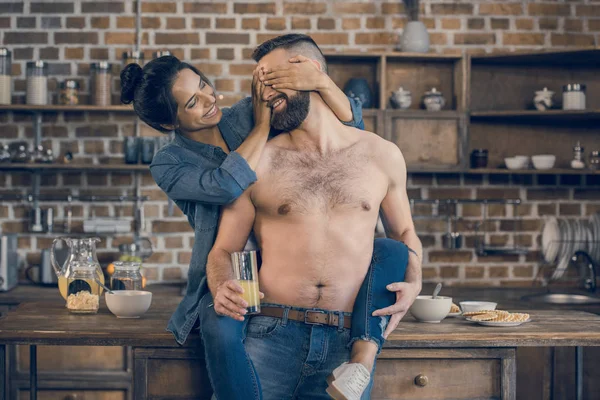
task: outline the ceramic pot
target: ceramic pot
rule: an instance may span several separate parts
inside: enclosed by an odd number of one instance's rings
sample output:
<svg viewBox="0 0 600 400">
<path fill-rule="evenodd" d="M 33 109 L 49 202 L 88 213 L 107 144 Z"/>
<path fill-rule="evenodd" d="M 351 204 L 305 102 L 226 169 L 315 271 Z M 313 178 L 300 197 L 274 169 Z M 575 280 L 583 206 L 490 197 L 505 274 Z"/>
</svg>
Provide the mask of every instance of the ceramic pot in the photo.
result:
<svg viewBox="0 0 600 400">
<path fill-rule="evenodd" d="M 552 97 L 554 92 L 545 88 L 542 90 L 535 92 L 535 96 L 533 102 L 536 109 L 540 111 L 544 111 L 553 107 L 553 101 Z"/>
<path fill-rule="evenodd" d="M 398 90 L 391 92 L 390 101 L 391 106 L 396 109 L 408 109 L 412 103 L 412 97 L 411 92 L 400 87 Z"/>
<path fill-rule="evenodd" d="M 400 42 L 400 50 L 405 52 L 428 53 L 430 44 L 429 35 L 425 26 L 421 21 L 410 21 L 405 27 Z"/>
<path fill-rule="evenodd" d="M 361 103 L 363 108 L 372 108 L 372 94 L 366 79 L 362 78 L 351 78 L 346 84 L 344 88 L 344 93 L 349 97 L 359 100 Z"/>
<path fill-rule="evenodd" d="M 446 101 L 441 92 L 437 91 L 436 88 L 432 88 L 432 90 L 425 93 L 423 97 L 423 104 L 425 108 L 429 111 L 439 111 L 443 108 L 446 103 Z"/>
</svg>

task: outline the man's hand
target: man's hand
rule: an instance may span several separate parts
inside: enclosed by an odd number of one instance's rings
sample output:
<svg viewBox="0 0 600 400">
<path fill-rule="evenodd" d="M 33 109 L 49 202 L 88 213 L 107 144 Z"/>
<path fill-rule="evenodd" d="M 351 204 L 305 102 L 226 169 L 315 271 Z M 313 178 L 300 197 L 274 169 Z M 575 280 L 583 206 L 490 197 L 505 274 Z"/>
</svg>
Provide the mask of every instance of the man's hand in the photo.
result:
<svg viewBox="0 0 600 400">
<path fill-rule="evenodd" d="M 265 71 L 263 79 L 264 84 L 273 87 L 273 89 L 289 89 L 301 91 L 319 91 L 325 89 L 330 81 L 329 77 L 319 69 L 317 65 L 310 59 L 301 55 L 299 55 L 289 59 L 287 64 L 284 64 Z"/>
<path fill-rule="evenodd" d="M 244 321 L 244 316 L 246 312 L 247 303 L 240 295 L 244 293 L 243 288 L 234 280 L 228 280 L 219 285 L 216 292 L 213 300 L 215 312 L 219 315 L 228 316 L 239 321 Z M 264 296 L 264 293 L 259 293 L 261 300 Z"/>
<path fill-rule="evenodd" d="M 261 66 L 257 66 L 253 72 L 252 93 L 252 99 L 254 114 L 255 125 L 270 126 L 271 114 L 271 109 L 268 105 L 268 101 L 263 100 L 263 94 L 265 86 L 261 79 L 265 75 Z"/>
<path fill-rule="evenodd" d="M 387 285 L 388 290 L 396 292 L 396 302 L 394 305 L 374 311 L 372 315 L 377 316 L 391 315 L 388 325 L 383 335 L 384 339 L 387 339 L 388 335 L 395 330 L 401 320 L 407 312 L 421 290 L 421 285 L 417 283 L 398 282 Z"/>
</svg>

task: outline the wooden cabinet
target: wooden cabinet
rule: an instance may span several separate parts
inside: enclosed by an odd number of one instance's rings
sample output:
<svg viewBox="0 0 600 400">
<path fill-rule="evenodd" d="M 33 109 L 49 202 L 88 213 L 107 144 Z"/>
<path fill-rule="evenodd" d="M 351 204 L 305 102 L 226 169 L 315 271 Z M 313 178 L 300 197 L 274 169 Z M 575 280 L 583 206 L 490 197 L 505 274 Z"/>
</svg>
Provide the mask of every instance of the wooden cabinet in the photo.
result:
<svg viewBox="0 0 600 400">
<path fill-rule="evenodd" d="M 127 395 L 125 391 L 119 391 L 111 390 L 107 391 L 91 390 L 38 390 L 38 399 L 41 400 L 127 400 Z M 29 400 L 29 390 L 19 390 L 17 400 Z"/>
<path fill-rule="evenodd" d="M 394 399 L 411 400 L 478 399 L 513 399 L 514 381 L 514 351 L 510 349 L 413 349 L 393 350 L 383 350 L 378 359 L 371 399 L 390 400 Z"/>
<path fill-rule="evenodd" d="M 59 345 L 45 346 L 39 345 L 37 349 L 37 363 L 38 399 L 68 400 L 130 400 L 133 395 L 132 391 L 133 363 L 131 348 L 119 346 L 65 346 Z M 22 345 L 7 346 L 9 399 L 29 399 L 29 383 L 30 347 Z"/>
<path fill-rule="evenodd" d="M 153 399 L 187 399 L 210 400 L 212 391 L 204 361 L 202 349 L 183 348 L 179 349 L 134 349 L 135 360 L 134 375 L 134 392 L 136 400 Z"/>
<path fill-rule="evenodd" d="M 514 400 L 515 368 L 515 350 L 509 349 L 384 349 L 378 359 L 372 395 L 372 400 L 384 400 L 401 399 L 405 400 L 478 399 L 491 399 Z M 136 400 L 151 398 L 180 398 L 211 399 L 211 389 L 200 350 L 184 349 L 135 349 L 134 391 Z"/>
</svg>

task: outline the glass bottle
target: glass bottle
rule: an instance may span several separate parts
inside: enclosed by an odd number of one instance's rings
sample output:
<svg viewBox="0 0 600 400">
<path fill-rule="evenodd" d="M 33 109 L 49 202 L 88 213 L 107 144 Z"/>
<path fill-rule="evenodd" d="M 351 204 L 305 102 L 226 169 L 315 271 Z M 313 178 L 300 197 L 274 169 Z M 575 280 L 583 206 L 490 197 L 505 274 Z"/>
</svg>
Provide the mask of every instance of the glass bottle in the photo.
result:
<svg viewBox="0 0 600 400">
<path fill-rule="evenodd" d="M 141 67 L 143 67 L 144 61 L 144 53 L 140 51 L 128 51 L 123 53 L 123 67 L 127 66 L 128 64 L 135 63 L 139 65 Z"/>
<path fill-rule="evenodd" d="M 592 170 L 600 170 L 600 152 L 596 150 L 591 152 L 590 155 L 588 167 Z"/>
<path fill-rule="evenodd" d="M 111 71 L 112 67 L 110 63 L 106 62 L 100 62 L 96 63 L 92 63 L 91 68 L 92 76 L 91 80 L 93 92 L 92 95 L 92 101 L 94 105 L 101 106 L 107 106 L 111 104 L 111 82 L 112 78 Z"/>
<path fill-rule="evenodd" d="M 73 267 L 73 273 L 67 279 L 67 298 L 66 305 L 68 310 L 73 313 L 82 314 L 90 314 L 97 313 L 99 307 L 100 287 L 96 281 L 96 265 L 92 263 L 76 263 Z"/>
<path fill-rule="evenodd" d="M 142 276 L 140 272 L 140 268 L 141 264 L 138 262 L 127 262 L 118 261 L 114 262 L 115 270 L 110 280 L 111 290 L 142 290 Z"/>
<path fill-rule="evenodd" d="M 11 160 L 11 156 L 8 145 L 3 145 L 1 149 L 0 150 L 0 163 L 10 162 Z"/>
<path fill-rule="evenodd" d="M 26 103 L 32 105 L 48 105 L 48 64 L 43 61 L 33 61 L 31 62 L 27 62 L 26 67 L 27 82 L 26 85 Z"/>
<path fill-rule="evenodd" d="M 11 104 L 11 85 L 12 63 L 12 58 L 11 53 L 8 49 L 4 48 L 0 48 L 0 104 Z"/>
<path fill-rule="evenodd" d="M 60 86 L 59 103 L 63 105 L 79 105 L 79 83 L 74 80 L 66 80 L 62 82 L 61 81 Z"/>
</svg>

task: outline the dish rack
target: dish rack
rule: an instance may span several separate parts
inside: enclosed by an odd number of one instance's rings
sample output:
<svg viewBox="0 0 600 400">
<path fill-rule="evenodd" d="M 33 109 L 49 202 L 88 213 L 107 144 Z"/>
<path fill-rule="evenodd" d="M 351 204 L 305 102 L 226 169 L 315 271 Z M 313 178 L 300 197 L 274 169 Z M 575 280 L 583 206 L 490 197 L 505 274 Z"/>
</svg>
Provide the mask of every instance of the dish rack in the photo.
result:
<svg viewBox="0 0 600 400">
<path fill-rule="evenodd" d="M 550 278 L 542 281 L 544 285 L 562 278 L 572 261 L 576 261 L 583 256 L 587 262 L 584 268 L 588 270 L 588 276 L 584 281 L 584 287 L 589 290 L 595 289 L 595 269 L 600 259 L 600 214 L 596 214 L 587 219 L 573 219 L 549 217 L 547 218 L 542 231 L 542 238 L 541 265 L 556 266 Z M 579 276 L 583 275 L 580 269 Z"/>
</svg>

